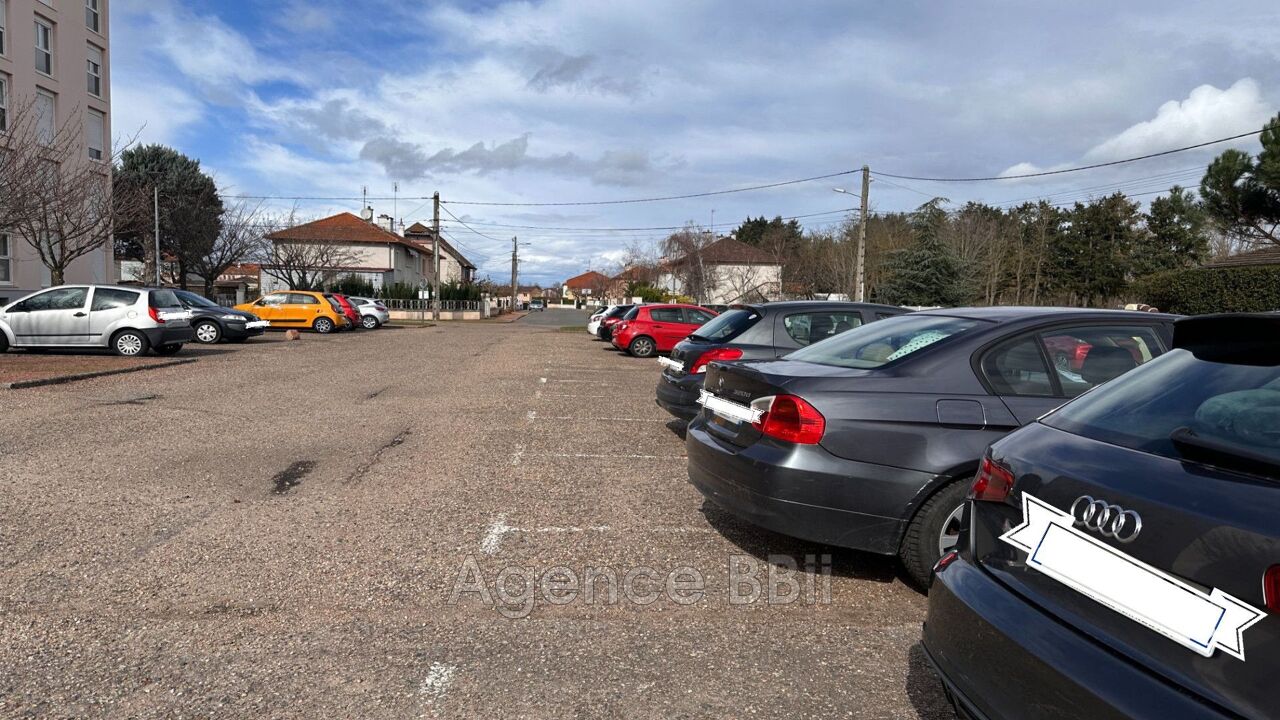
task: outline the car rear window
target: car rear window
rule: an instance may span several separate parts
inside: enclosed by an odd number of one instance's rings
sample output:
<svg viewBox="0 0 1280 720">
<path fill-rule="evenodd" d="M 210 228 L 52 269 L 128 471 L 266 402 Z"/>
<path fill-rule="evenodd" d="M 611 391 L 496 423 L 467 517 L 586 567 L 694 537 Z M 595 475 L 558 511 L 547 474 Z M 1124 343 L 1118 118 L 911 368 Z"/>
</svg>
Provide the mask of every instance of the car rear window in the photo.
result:
<svg viewBox="0 0 1280 720">
<path fill-rule="evenodd" d="M 640 306 L 632 306 L 623 316 L 623 320 L 633 320 L 639 315 Z"/>
<path fill-rule="evenodd" d="M 165 308 L 180 307 L 181 305 L 176 295 L 172 290 L 164 289 L 150 290 L 149 299 L 149 303 L 150 307 Z"/>
<path fill-rule="evenodd" d="M 820 364 L 860 369 L 875 369 L 917 353 L 947 338 L 962 334 L 984 323 L 978 320 L 945 316 L 912 314 L 894 317 L 852 329 L 789 354 L 787 358 Z"/>
<path fill-rule="evenodd" d="M 760 320 L 761 316 L 758 312 L 749 308 L 742 308 L 729 310 L 713 318 L 688 337 L 692 339 L 714 342 L 729 342 L 742 334 L 753 326 Z"/>
<path fill-rule="evenodd" d="M 1274 463 L 1280 463 L 1280 367 L 1252 366 L 1202 360 L 1185 350 L 1176 350 L 1067 404 L 1042 420 L 1046 425 L 1106 443 L 1173 458 L 1187 457 L 1175 439 L 1189 432 L 1194 438 L 1248 454 L 1260 455 Z"/>
</svg>

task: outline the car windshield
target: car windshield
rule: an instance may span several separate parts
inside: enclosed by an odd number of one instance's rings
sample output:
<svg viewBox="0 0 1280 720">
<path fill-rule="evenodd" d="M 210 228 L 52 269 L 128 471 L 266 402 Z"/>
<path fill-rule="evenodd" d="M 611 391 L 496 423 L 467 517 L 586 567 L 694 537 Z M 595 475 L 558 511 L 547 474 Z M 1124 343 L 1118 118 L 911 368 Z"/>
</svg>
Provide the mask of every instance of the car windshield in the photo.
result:
<svg viewBox="0 0 1280 720">
<path fill-rule="evenodd" d="M 1172 458 L 1187 458 L 1189 446 L 1212 447 L 1221 455 L 1253 456 L 1280 465 L 1280 367 L 1263 367 L 1202 360 L 1185 350 L 1175 350 L 1120 378 L 1078 398 L 1042 420 L 1044 424 L 1098 441 Z"/>
<path fill-rule="evenodd" d="M 690 339 L 714 342 L 728 342 L 740 335 L 758 322 L 761 316 L 757 311 L 748 308 L 730 310 L 717 316 L 690 335 Z"/>
<path fill-rule="evenodd" d="M 947 338 L 964 333 L 983 323 L 977 320 L 937 315 L 922 315 L 916 314 L 890 318 L 847 331 L 789 354 L 787 358 L 819 364 L 859 369 L 875 369 L 921 351 Z"/>
<path fill-rule="evenodd" d="M 180 298 L 188 304 L 198 307 L 213 308 L 218 308 L 220 306 L 204 297 L 190 292 L 177 292 Z"/>
</svg>

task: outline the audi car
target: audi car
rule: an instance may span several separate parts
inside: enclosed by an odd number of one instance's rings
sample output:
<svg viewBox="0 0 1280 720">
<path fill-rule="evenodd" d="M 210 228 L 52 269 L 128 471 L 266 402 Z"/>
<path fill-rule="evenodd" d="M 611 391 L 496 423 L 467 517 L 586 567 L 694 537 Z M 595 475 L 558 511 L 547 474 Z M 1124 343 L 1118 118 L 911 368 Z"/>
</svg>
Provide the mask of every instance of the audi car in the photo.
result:
<svg viewBox="0 0 1280 720">
<path fill-rule="evenodd" d="M 1109 310 L 993 307 L 923 311 L 892 317 L 853 329 L 775 360 L 712 362 L 705 377 L 701 413 L 690 423 L 686 437 L 689 480 L 710 502 L 750 523 L 803 539 L 899 557 L 908 578 L 926 588 L 934 562 L 956 545 L 965 495 L 988 444 L 1066 401 L 1165 353 L 1174 316 Z M 1049 350 L 1069 341 L 1090 346 L 1079 372 Z"/>
<path fill-rule="evenodd" d="M 1280 315 L 1223 315 L 1185 319 L 1175 323 L 1172 351 L 1005 437 L 991 447 L 969 492 L 961 544 L 939 559 L 922 644 L 961 716 L 994 720 L 1032 718 L 1280 718 L 1275 682 L 1280 650 Z"/>
</svg>

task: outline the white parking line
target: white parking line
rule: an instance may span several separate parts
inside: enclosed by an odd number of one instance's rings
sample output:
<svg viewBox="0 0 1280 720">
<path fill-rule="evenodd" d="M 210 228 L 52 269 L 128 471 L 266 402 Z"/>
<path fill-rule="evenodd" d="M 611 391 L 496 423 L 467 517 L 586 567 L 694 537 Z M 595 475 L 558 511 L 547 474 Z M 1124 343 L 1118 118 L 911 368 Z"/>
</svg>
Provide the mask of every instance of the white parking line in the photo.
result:
<svg viewBox="0 0 1280 720">
<path fill-rule="evenodd" d="M 524 451 L 524 446 L 520 444 L 517 444 L 513 453 L 512 464 L 514 466 L 520 465 L 521 461 Z"/>
<path fill-rule="evenodd" d="M 429 668 L 419 687 L 419 694 L 432 702 L 443 699 L 447 692 L 457 669 L 456 666 L 440 662 L 434 662 Z"/>
<path fill-rule="evenodd" d="M 489 526 L 485 535 L 480 544 L 480 551 L 487 555 L 493 555 L 497 553 L 500 548 L 503 537 L 507 532 L 517 529 L 506 524 L 506 518 L 505 514 L 499 514 Z"/>
<path fill-rule="evenodd" d="M 521 457 L 535 456 L 540 457 L 573 458 L 581 458 L 585 459 L 594 458 L 642 459 L 661 459 L 680 460 L 687 459 L 687 455 L 656 455 L 634 454 L 598 454 L 576 453 L 530 453 Z"/>
<path fill-rule="evenodd" d="M 528 421 L 533 422 L 538 420 L 551 421 L 582 421 L 605 422 L 645 422 L 666 423 L 671 421 L 665 419 L 645 418 L 619 417 L 587 416 L 541 416 L 535 411 L 529 411 L 527 414 Z"/>
</svg>

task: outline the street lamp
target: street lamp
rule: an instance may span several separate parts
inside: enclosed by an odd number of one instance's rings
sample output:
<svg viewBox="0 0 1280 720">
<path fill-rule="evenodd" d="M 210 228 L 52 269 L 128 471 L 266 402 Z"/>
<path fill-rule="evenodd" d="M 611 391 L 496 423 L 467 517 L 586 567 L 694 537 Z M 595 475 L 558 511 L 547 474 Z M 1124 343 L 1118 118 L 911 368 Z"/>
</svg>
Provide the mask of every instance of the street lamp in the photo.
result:
<svg viewBox="0 0 1280 720">
<path fill-rule="evenodd" d="M 865 302 L 865 257 L 867 210 L 867 194 L 869 182 L 868 174 L 864 167 L 863 188 L 860 204 L 861 208 L 855 267 L 855 302 Z M 855 197 L 855 194 L 842 188 L 832 188 L 834 192 Z"/>
</svg>

